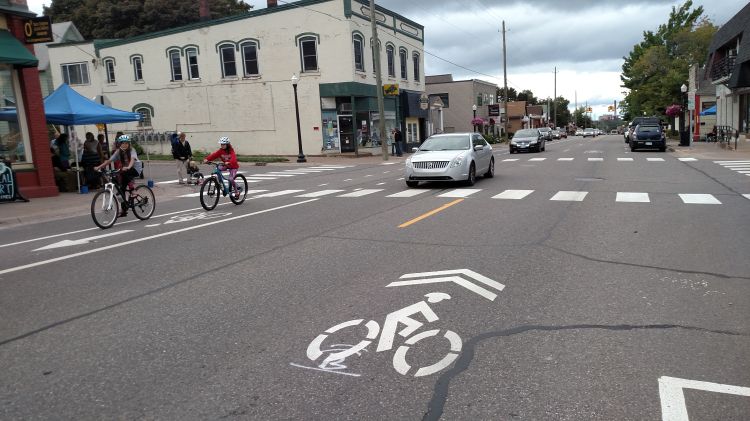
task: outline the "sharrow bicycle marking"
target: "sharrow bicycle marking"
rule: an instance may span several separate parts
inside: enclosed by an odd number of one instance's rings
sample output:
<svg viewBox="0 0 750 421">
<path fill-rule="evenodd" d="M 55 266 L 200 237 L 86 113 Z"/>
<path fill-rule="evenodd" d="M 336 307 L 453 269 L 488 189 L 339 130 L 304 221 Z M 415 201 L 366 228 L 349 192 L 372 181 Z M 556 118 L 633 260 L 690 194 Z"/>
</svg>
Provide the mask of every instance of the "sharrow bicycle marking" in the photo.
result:
<svg viewBox="0 0 750 421">
<path fill-rule="evenodd" d="M 533 192 L 535 190 L 505 190 L 505 191 L 492 197 L 494 199 L 506 199 L 519 200 L 524 198 Z"/>
<path fill-rule="evenodd" d="M 397 281 L 387 285 L 386 287 L 396 287 L 400 286 L 446 282 L 454 282 L 492 301 L 496 298 L 497 295 L 471 282 L 457 276 L 450 276 L 446 277 L 443 275 L 463 275 L 486 285 L 501 292 L 505 287 L 504 285 L 487 277 L 469 269 L 456 269 L 452 270 L 413 273 L 402 275 L 399 279 L 413 279 L 409 281 Z M 426 278 L 424 279 L 415 279 L 416 278 Z M 436 276 L 438 278 L 430 278 Z"/>
<path fill-rule="evenodd" d="M 554 195 L 550 200 L 555 201 L 583 201 L 586 196 L 589 192 L 579 191 L 560 191 Z"/>
<path fill-rule="evenodd" d="M 722 203 L 711 194 L 679 194 L 680 197 L 685 204 L 720 204 Z"/>
<path fill-rule="evenodd" d="M 649 203 L 650 201 L 648 193 L 628 192 L 617 192 L 616 202 L 628 202 L 645 203 Z"/>
<path fill-rule="evenodd" d="M 750 397 L 750 388 L 746 387 L 730 385 L 693 380 L 662 376 L 658 380 L 662 417 L 662 421 L 689 421 L 688 413 L 683 389 L 687 389 L 700 390 L 710 392 L 737 395 Z"/>
<path fill-rule="evenodd" d="M 91 241 L 112 236 L 133 232 L 133 230 L 122 230 L 120 231 L 112 232 L 104 234 L 81 239 L 77 240 L 65 240 L 32 250 L 33 251 L 38 251 L 54 249 L 64 247 L 87 244 Z"/>
</svg>

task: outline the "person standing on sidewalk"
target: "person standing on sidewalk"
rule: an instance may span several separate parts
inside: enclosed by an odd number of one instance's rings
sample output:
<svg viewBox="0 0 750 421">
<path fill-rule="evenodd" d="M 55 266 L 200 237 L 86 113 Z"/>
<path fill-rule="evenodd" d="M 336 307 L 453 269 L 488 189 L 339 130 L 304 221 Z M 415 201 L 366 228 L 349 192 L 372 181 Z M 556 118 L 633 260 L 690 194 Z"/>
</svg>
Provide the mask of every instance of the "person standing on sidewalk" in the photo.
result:
<svg viewBox="0 0 750 421">
<path fill-rule="evenodd" d="M 403 153 L 402 148 L 402 143 L 401 145 L 402 138 L 401 133 L 398 127 L 397 127 L 393 129 L 393 135 L 396 151 L 396 156 L 401 157 Z"/>
<path fill-rule="evenodd" d="M 180 132 L 178 136 L 178 141 L 173 145 L 172 152 L 174 158 L 177 166 L 179 184 L 185 184 L 187 181 L 187 165 L 192 157 L 192 153 L 190 145 L 186 138 L 185 132 Z"/>
</svg>

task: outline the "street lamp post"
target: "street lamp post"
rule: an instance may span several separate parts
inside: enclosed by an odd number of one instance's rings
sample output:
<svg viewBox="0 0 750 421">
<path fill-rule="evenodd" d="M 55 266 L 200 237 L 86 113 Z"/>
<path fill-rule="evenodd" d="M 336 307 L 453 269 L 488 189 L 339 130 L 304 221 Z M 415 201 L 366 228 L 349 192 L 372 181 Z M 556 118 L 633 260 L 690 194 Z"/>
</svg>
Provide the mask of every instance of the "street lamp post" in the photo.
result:
<svg viewBox="0 0 750 421">
<path fill-rule="evenodd" d="M 680 118 L 680 125 L 679 129 L 680 137 L 680 146 L 689 146 L 688 139 L 688 135 L 685 131 L 685 120 L 687 104 L 687 93 L 688 87 L 683 83 L 680 88 L 682 95 L 682 103 L 683 101 L 682 108 L 683 112 Z"/>
<path fill-rule="evenodd" d="M 299 163 L 307 162 L 302 148 L 301 133 L 299 111 L 298 103 L 297 86 L 299 78 L 296 74 L 293 74 L 291 81 L 293 85 L 294 93 L 295 104 L 296 120 L 297 127 L 298 147 L 299 151 L 297 161 Z"/>
<path fill-rule="evenodd" d="M 476 118 L 477 106 L 475 103 L 472 107 L 473 111 L 473 117 L 474 121 Z M 474 130 L 475 133 L 476 131 L 476 125 L 473 120 L 472 122 Z"/>
</svg>

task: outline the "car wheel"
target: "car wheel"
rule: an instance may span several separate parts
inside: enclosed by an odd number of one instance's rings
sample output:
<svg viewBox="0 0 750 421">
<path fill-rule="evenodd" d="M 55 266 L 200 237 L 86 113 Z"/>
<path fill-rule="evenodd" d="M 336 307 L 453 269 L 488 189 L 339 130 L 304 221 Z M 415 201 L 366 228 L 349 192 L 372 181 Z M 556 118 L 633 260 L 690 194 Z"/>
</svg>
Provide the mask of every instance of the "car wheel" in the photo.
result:
<svg viewBox="0 0 750 421">
<path fill-rule="evenodd" d="M 666 151 L 666 147 L 660 147 L 660 152 L 664 152 Z"/>
<path fill-rule="evenodd" d="M 631 145 L 630 150 L 631 148 L 631 152 L 635 152 L 636 150 L 636 148 L 635 147 Z"/>
<path fill-rule="evenodd" d="M 493 178 L 494 176 L 494 168 L 495 164 L 494 157 L 492 157 L 490 162 L 488 170 L 484 175 L 484 177 L 489 178 Z"/>
<path fill-rule="evenodd" d="M 476 170 L 474 162 L 473 161 L 470 165 L 469 172 L 466 182 L 467 186 L 472 186 L 475 184 L 476 180 Z"/>
<path fill-rule="evenodd" d="M 419 182 L 417 181 L 406 181 L 406 185 L 411 188 L 414 188 L 418 186 Z"/>
<path fill-rule="evenodd" d="M 511 148 L 509 150 L 510 155 L 511 153 L 512 155 L 515 151 Z"/>
</svg>

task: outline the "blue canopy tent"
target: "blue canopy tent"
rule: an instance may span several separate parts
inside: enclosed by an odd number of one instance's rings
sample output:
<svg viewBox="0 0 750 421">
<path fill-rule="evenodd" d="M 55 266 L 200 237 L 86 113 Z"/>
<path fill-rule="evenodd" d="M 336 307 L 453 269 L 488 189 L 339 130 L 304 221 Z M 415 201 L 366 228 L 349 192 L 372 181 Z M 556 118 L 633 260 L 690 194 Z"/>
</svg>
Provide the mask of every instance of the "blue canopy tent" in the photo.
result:
<svg viewBox="0 0 750 421">
<path fill-rule="evenodd" d="M 700 113 L 701 116 L 710 115 L 716 115 L 716 105 L 713 106 L 701 112 Z"/>
<path fill-rule="evenodd" d="M 106 106 L 93 101 L 81 95 L 66 84 L 62 84 L 48 96 L 44 100 L 45 115 L 48 123 L 69 126 L 102 123 L 116 123 L 136 121 L 141 121 L 141 113 L 123 111 Z M 17 114 L 15 109 L 0 112 L 0 120 L 9 121 L 17 120 Z M 77 142 L 74 142 L 74 152 L 76 165 L 78 169 L 78 159 Z M 80 192 L 80 178 L 77 185 Z"/>
</svg>

